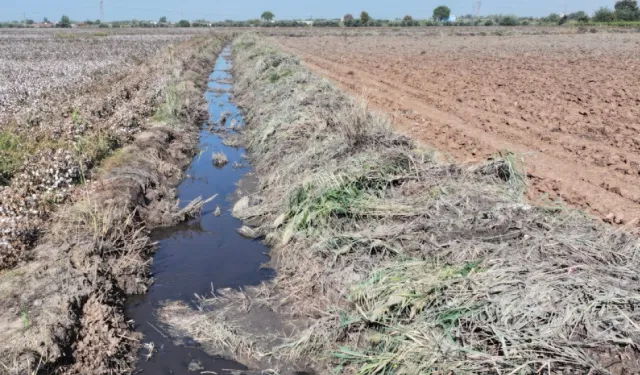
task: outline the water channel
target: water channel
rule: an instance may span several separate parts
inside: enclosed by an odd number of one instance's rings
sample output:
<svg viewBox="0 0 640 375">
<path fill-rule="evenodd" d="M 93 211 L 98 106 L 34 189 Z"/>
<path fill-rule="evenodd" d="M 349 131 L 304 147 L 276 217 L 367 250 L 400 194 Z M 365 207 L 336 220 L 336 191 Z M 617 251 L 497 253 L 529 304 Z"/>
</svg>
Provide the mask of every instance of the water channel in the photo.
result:
<svg viewBox="0 0 640 375">
<path fill-rule="evenodd" d="M 186 179 L 178 186 L 178 197 L 182 207 L 197 197 L 207 198 L 217 194 L 216 198 L 206 204 L 199 219 L 152 232 L 153 239 L 158 242 L 158 249 L 153 259 L 152 272 L 153 282 L 147 294 L 131 297 L 126 311 L 127 317 L 135 322 L 136 330 L 144 335 L 143 343 L 153 343 L 156 352 L 148 360 L 141 355 L 136 373 L 157 374 L 194 374 L 188 370 L 190 364 L 197 363 L 200 368 L 199 372 L 225 374 L 232 370 L 247 369 L 241 364 L 205 353 L 196 343 L 188 339 L 183 340 L 183 344 L 177 344 L 157 320 L 156 312 L 163 302 L 179 300 L 192 304 L 196 295 L 211 295 L 212 289 L 225 288 L 237 288 L 257 284 L 273 276 L 273 270 L 260 268 L 262 264 L 268 261 L 268 248 L 259 241 L 243 237 L 235 231 L 243 225 L 229 213 L 237 196 L 238 185 L 251 181 L 251 169 L 243 158 L 244 149 L 223 145 L 221 136 L 209 130 L 209 123 L 204 123 L 200 131 L 199 151 L 186 171 Z M 242 117 L 238 109 L 231 101 L 231 71 L 230 51 L 228 47 L 221 53 L 209 78 L 209 88 L 205 94 L 208 105 L 210 123 L 218 121 L 223 113 L 227 115 L 223 125 L 228 129 L 243 125 Z M 212 163 L 212 154 L 223 152 L 230 162 L 220 168 Z M 215 216 L 216 207 L 220 207 L 220 216 Z"/>
</svg>

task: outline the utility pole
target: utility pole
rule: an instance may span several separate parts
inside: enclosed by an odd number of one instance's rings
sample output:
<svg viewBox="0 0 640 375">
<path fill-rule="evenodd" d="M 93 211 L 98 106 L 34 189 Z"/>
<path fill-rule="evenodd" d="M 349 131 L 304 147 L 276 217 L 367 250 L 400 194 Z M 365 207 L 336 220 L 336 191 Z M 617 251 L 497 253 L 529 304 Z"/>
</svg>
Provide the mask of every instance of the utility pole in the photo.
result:
<svg viewBox="0 0 640 375">
<path fill-rule="evenodd" d="M 481 1 L 477 1 L 475 7 L 475 17 L 478 17 L 479 15 L 482 3 Z"/>
<path fill-rule="evenodd" d="M 104 15 L 103 0 L 100 0 L 100 21 L 103 22 L 104 20 Z"/>
</svg>

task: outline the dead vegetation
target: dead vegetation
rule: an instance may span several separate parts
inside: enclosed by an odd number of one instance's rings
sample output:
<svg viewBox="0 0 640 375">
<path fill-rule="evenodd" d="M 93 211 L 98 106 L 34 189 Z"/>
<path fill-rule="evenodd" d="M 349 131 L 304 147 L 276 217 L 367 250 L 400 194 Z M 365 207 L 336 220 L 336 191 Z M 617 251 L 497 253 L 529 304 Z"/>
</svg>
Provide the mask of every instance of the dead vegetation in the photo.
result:
<svg viewBox="0 0 640 375">
<path fill-rule="evenodd" d="M 247 34 L 234 41 L 236 95 L 246 114 L 245 132 L 253 166 L 260 179 L 259 192 L 236 203 L 232 214 L 249 222 L 273 247 L 273 264 L 278 272 L 276 280 L 255 290 L 260 304 L 278 312 L 308 319 L 309 324 L 272 351 L 272 356 L 289 360 L 310 357 L 340 373 L 372 374 L 474 373 L 527 374 L 620 374 L 637 372 L 640 329 L 639 243 L 635 234 L 603 225 L 579 212 L 555 207 L 537 207 L 522 203 L 523 173 L 516 157 L 507 155 L 479 166 L 444 164 L 390 129 L 387 121 L 368 112 L 365 104 L 354 101 L 301 67 L 297 59 L 279 52 L 259 38 Z M 184 329 L 192 334 L 208 323 L 201 317 Z"/>
<path fill-rule="evenodd" d="M 198 296 L 195 310 L 182 302 L 169 302 L 159 310 L 159 318 L 168 326 L 173 337 L 188 337 L 200 343 L 208 351 L 224 357 L 238 360 L 251 368 L 258 368 L 266 371 L 247 372 L 266 374 L 274 373 L 281 374 L 305 374 L 308 368 L 306 363 L 298 361 L 283 362 L 272 355 L 273 350 L 284 343 L 283 338 L 295 331 L 299 322 L 294 320 L 284 321 L 275 313 L 260 302 L 260 297 L 232 289 L 220 289 L 214 297 L 208 298 Z"/>
<path fill-rule="evenodd" d="M 222 152 L 217 152 L 212 154 L 212 161 L 215 167 L 222 167 L 226 165 L 229 161 L 226 155 Z"/>
<path fill-rule="evenodd" d="M 123 307 L 126 294 L 146 292 L 148 268 L 153 247 L 148 235 L 148 229 L 155 226 L 172 224 L 198 212 L 205 200 L 198 200 L 182 210 L 177 207 L 175 187 L 183 177 L 182 168 L 186 166 L 194 154 L 199 128 L 206 116 L 206 105 L 202 96 L 211 67 L 224 42 L 225 35 L 198 38 L 177 46 L 165 55 L 166 60 L 152 62 L 161 65 L 164 75 L 157 94 L 160 98 L 152 110 L 162 114 L 144 122 L 130 144 L 119 150 L 94 171 L 95 179 L 76 191 L 73 203 L 61 207 L 56 213 L 50 229 L 41 244 L 33 250 L 32 260 L 0 274 L 0 363 L 0 373 L 21 374 L 45 368 L 48 373 L 81 374 L 117 374 L 130 372 L 134 361 L 139 338 L 124 317 Z"/>
</svg>

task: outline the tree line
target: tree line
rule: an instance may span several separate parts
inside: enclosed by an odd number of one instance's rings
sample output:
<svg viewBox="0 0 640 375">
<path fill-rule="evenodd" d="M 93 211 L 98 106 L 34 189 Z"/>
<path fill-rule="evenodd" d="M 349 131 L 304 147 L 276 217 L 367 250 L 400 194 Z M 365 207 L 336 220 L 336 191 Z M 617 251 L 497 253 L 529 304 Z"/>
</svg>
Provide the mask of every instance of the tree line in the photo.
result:
<svg viewBox="0 0 640 375">
<path fill-rule="evenodd" d="M 640 11 L 637 0 L 620 0 L 615 3 L 614 8 L 602 7 L 595 11 L 591 18 L 584 10 L 564 15 L 553 13 L 541 18 L 527 17 L 519 17 L 512 15 L 499 15 L 476 17 L 470 14 L 459 17 L 454 21 L 451 16 L 451 9 L 445 5 L 440 5 L 433 10 L 431 19 L 423 20 L 418 20 L 409 15 L 405 15 L 402 19 L 388 20 L 372 18 L 366 10 L 360 13 L 359 18 L 355 18 L 352 14 L 346 14 L 340 19 L 317 19 L 312 21 L 288 20 L 275 20 L 275 14 L 270 11 L 263 12 L 260 18 L 243 21 L 236 21 L 228 20 L 217 22 L 212 22 L 202 19 L 193 21 L 181 20 L 172 25 L 165 17 L 161 17 L 157 22 L 132 20 L 128 21 L 114 21 L 107 24 L 97 20 L 87 20 L 81 23 L 88 26 L 107 27 L 167 27 L 171 26 L 180 27 L 305 27 L 311 24 L 315 27 L 380 27 L 384 26 L 399 27 L 446 25 L 459 26 L 490 26 L 497 25 L 504 26 L 562 24 L 571 21 L 582 23 L 594 22 L 599 23 L 609 23 L 618 21 L 629 22 L 640 22 Z M 30 19 L 26 20 L 0 23 L 0 27 L 32 27 L 36 23 Z M 62 28 L 70 28 L 74 22 L 64 14 L 54 26 Z M 45 16 L 43 24 L 52 24 Z"/>
</svg>

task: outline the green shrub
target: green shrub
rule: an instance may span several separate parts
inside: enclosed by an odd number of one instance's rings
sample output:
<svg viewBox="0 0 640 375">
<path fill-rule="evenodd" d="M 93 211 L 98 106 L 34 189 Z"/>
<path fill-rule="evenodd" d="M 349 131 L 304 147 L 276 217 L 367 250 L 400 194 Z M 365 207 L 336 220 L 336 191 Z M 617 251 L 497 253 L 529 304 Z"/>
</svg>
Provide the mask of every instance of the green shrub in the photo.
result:
<svg viewBox="0 0 640 375">
<path fill-rule="evenodd" d="M 313 23 L 313 27 L 339 27 L 340 25 L 340 21 L 338 20 L 322 20 L 318 21 L 314 21 Z"/>
<path fill-rule="evenodd" d="M 551 23 L 555 24 L 559 22 L 561 18 L 561 17 L 559 14 L 555 13 L 552 13 L 547 16 L 548 17 L 543 17 L 542 16 L 541 21 L 547 23 Z"/>
<path fill-rule="evenodd" d="M 402 20 L 402 21 L 399 22 L 399 26 L 406 27 L 411 27 L 418 26 L 420 25 L 419 21 L 415 20 L 409 15 L 405 15 Z"/>
<path fill-rule="evenodd" d="M 616 17 L 616 14 L 610 9 L 606 7 L 602 7 L 595 11 L 593 18 L 592 16 L 592 18 L 594 22 L 610 22 L 615 21 Z"/>
<path fill-rule="evenodd" d="M 178 23 L 178 27 L 190 27 L 191 25 L 189 21 L 187 20 L 180 20 Z"/>
<path fill-rule="evenodd" d="M 306 23 L 297 21 L 289 20 L 280 20 L 282 21 L 268 22 L 262 23 L 261 26 L 266 27 L 306 27 L 307 25 Z"/>
<path fill-rule="evenodd" d="M 486 22 L 485 20 L 484 26 L 493 26 L 494 24 L 495 23 L 491 20 L 487 20 Z"/>
<path fill-rule="evenodd" d="M 505 16 L 502 16 L 499 20 L 499 25 L 502 26 L 516 26 L 518 25 L 518 21 L 517 17 L 509 15 Z"/>
<path fill-rule="evenodd" d="M 580 22 L 588 22 L 589 20 L 589 16 L 583 11 L 577 11 L 579 12 L 575 12 L 568 15 L 568 19 L 570 20 L 574 20 Z"/>
<path fill-rule="evenodd" d="M 636 10 L 626 9 L 622 9 L 620 10 L 616 10 L 615 12 L 615 16 L 616 20 L 625 21 L 636 21 L 640 19 L 640 11 Z"/>
<path fill-rule="evenodd" d="M 355 19 L 351 20 L 345 20 L 344 22 L 344 26 L 347 27 L 379 27 L 383 25 L 381 20 L 370 20 L 366 23 L 364 22 L 360 19 Z"/>
</svg>

